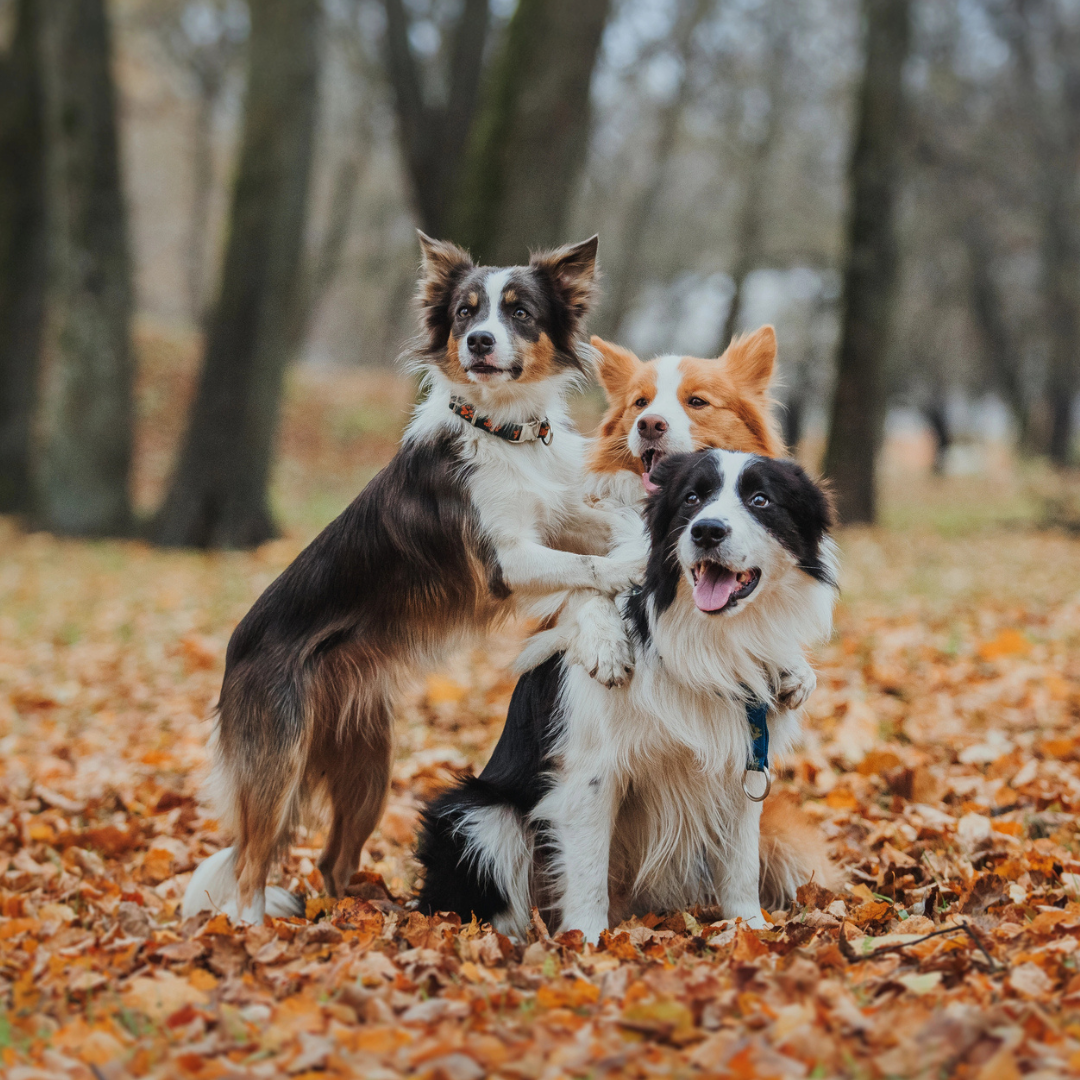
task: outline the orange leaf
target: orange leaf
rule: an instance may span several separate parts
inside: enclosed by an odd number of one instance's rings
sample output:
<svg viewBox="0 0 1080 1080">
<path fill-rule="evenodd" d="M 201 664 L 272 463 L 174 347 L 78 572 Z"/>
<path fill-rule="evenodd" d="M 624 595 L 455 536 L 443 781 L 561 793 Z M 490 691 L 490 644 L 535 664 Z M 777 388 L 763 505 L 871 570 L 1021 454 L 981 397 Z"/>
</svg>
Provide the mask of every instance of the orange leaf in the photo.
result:
<svg viewBox="0 0 1080 1080">
<path fill-rule="evenodd" d="M 1010 628 L 1002 631 L 992 641 L 982 644 L 977 652 L 980 658 L 986 661 L 993 661 L 1006 656 L 1018 656 L 1027 655 L 1031 650 L 1031 644 L 1025 636 L 1015 629 Z"/>
<path fill-rule="evenodd" d="M 617 959 L 628 960 L 639 959 L 639 954 L 635 946 L 626 932 L 613 933 L 605 930 L 600 934 L 600 947 Z"/>
<path fill-rule="evenodd" d="M 1025 828 L 1021 822 L 1009 821 L 992 821 L 992 830 L 1005 835 L 1017 837 L 1022 836 Z"/>
<path fill-rule="evenodd" d="M 826 805 L 833 809 L 840 810 L 852 810 L 857 809 L 859 805 L 858 801 L 854 795 L 849 789 L 841 787 L 834 787 L 825 797 Z"/>
<path fill-rule="evenodd" d="M 768 947 L 749 929 L 740 929 L 737 934 L 732 954 L 733 959 L 740 962 L 750 962 L 769 953 Z"/>
<path fill-rule="evenodd" d="M 537 1003 L 547 1009 L 560 1007 L 577 1008 L 587 1006 L 599 1000 L 600 988 L 581 978 L 577 978 L 572 984 L 556 983 L 542 985 L 537 992 Z"/>
<path fill-rule="evenodd" d="M 234 928 L 227 915 L 223 913 L 218 913 L 212 917 L 202 929 L 200 936 L 213 934 L 226 935 L 232 935 L 234 932 Z"/>
<path fill-rule="evenodd" d="M 898 767 L 902 764 L 901 759 L 894 752 L 886 750 L 871 750 L 858 765 L 857 770 L 860 775 L 869 776 L 883 773 Z"/>
</svg>

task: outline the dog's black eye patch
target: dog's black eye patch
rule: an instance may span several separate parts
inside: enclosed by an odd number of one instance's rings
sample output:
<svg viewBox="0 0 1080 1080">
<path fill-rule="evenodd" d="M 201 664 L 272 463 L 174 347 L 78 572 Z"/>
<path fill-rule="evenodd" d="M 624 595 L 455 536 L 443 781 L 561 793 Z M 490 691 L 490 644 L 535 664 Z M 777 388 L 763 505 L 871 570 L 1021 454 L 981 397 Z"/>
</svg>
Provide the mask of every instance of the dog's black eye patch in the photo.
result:
<svg viewBox="0 0 1080 1080">
<path fill-rule="evenodd" d="M 738 495 L 750 514 L 793 555 L 801 569 L 817 580 L 833 583 L 830 574 L 821 557 L 821 543 L 832 521 L 831 509 L 824 493 L 795 462 L 760 458 L 751 461 L 741 473 L 738 483 Z"/>
</svg>

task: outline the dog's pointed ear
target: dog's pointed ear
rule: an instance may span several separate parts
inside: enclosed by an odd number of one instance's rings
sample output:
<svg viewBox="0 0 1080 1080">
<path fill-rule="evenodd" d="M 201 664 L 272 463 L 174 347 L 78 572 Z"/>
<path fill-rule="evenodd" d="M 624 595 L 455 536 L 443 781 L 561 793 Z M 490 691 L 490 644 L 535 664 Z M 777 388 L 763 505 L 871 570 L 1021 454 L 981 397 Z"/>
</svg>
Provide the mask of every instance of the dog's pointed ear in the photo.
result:
<svg viewBox="0 0 1080 1080">
<path fill-rule="evenodd" d="M 468 253 L 451 242 L 435 240 L 417 229 L 422 255 L 422 259 L 417 296 L 424 322 L 432 338 L 432 345 L 438 347 L 444 344 L 450 328 L 448 308 L 454 290 L 460 280 L 474 265 Z"/>
<path fill-rule="evenodd" d="M 449 293 L 460 278 L 475 266 L 468 252 L 449 241 L 436 240 L 417 230 L 422 255 L 421 274 L 421 300 L 427 304 L 429 297 L 444 294 L 449 300 Z"/>
<path fill-rule="evenodd" d="M 559 299 L 570 313 L 575 324 L 587 314 L 595 297 L 597 280 L 597 266 L 598 234 L 580 243 L 566 246 L 551 251 L 534 253 L 530 257 L 530 266 L 548 277 Z"/>
<path fill-rule="evenodd" d="M 639 358 L 630 350 L 606 341 L 598 336 L 593 335 L 589 342 L 598 354 L 597 375 L 610 402 L 618 398 L 641 365 Z"/>
<path fill-rule="evenodd" d="M 770 325 L 765 325 L 752 333 L 740 335 L 733 340 L 720 358 L 732 378 L 742 389 L 751 394 L 765 395 L 772 378 L 777 356 L 777 343 L 774 328 Z"/>
</svg>

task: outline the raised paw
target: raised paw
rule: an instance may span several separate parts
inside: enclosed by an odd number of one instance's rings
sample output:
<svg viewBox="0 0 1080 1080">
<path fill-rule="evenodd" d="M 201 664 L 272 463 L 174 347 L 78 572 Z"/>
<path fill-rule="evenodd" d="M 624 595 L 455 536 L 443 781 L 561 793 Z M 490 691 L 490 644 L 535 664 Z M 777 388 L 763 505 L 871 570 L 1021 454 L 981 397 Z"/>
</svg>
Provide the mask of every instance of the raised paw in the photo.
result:
<svg viewBox="0 0 1080 1080">
<path fill-rule="evenodd" d="M 807 702 L 817 685 L 816 673 L 807 663 L 793 670 L 780 672 L 778 681 L 776 699 L 780 707 L 790 710 L 797 710 Z"/>
<path fill-rule="evenodd" d="M 575 633 L 567 651 L 569 661 L 583 667 L 592 677 L 608 688 L 626 685 L 632 676 L 634 665 L 633 651 L 622 619 L 613 602 L 605 597 L 596 596 L 583 604 L 577 614 Z"/>
<path fill-rule="evenodd" d="M 630 588 L 643 574 L 643 568 L 638 560 L 627 560 L 597 557 L 595 573 L 597 590 L 607 596 L 613 596 Z"/>
</svg>

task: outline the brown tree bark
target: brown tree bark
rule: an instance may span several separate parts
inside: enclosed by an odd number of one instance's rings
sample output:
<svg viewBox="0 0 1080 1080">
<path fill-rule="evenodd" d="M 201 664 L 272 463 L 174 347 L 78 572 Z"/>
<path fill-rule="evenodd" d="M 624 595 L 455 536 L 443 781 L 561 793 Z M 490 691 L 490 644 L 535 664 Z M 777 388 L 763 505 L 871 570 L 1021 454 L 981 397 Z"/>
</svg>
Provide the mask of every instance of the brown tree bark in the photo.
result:
<svg viewBox="0 0 1080 1080">
<path fill-rule="evenodd" d="M 585 156 L 590 123 L 589 94 L 591 80 L 611 0 L 520 0 L 508 27 L 506 40 L 490 75 L 469 146 L 448 235 L 485 263 L 504 265 L 520 262 L 529 248 L 552 246 L 562 240 L 574 186 Z"/>
<path fill-rule="evenodd" d="M 318 67 L 321 0 L 261 0 L 251 7 L 252 21 L 241 155 L 232 201 L 230 230 L 218 300 L 210 322 L 202 372 L 182 451 L 167 496 L 152 529 L 155 539 L 164 545 L 209 548 L 252 547 L 272 537 L 276 532 L 268 501 L 268 483 L 286 365 L 289 361 L 300 300 L 300 275 L 318 94 Z"/>
<path fill-rule="evenodd" d="M 897 256 L 894 228 L 894 205 L 900 180 L 900 150 L 903 115 L 902 73 L 910 40 L 910 0 L 863 0 L 866 35 L 866 62 L 859 94 L 853 152 L 850 165 L 850 206 L 838 367 L 824 470 L 832 482 L 841 519 L 846 522 L 874 522 L 877 512 L 876 466 L 883 432 L 885 410 L 884 373 L 895 288 Z"/>
<path fill-rule="evenodd" d="M 122 192 L 110 32 L 105 0 L 38 0 L 42 44 L 46 142 L 46 185 L 49 221 L 49 287 L 46 335 L 46 370 L 42 408 L 43 442 L 36 480 L 36 517 L 43 527 L 70 535 L 120 534 L 130 528 L 132 519 L 128 488 L 132 452 L 133 362 L 130 334 L 132 291 L 126 212 Z"/>
<path fill-rule="evenodd" d="M 29 511 L 32 503 L 31 438 L 36 399 L 47 274 L 43 118 L 37 0 L 19 0 L 16 11 L 17 25 L 8 55 L 0 61 L 0 513 Z"/>
<path fill-rule="evenodd" d="M 387 17 L 386 65 L 394 95 L 400 140 L 413 191 L 413 199 L 422 229 L 432 236 L 442 236 L 447 228 L 449 209 L 458 183 L 468 137 L 476 115 L 482 71 L 482 61 L 490 23 L 489 0 L 465 0 L 456 26 L 448 74 L 448 93 L 445 105 L 435 106 L 425 102 L 420 75 L 408 41 L 408 17 L 402 0 L 384 0 Z"/>
</svg>

